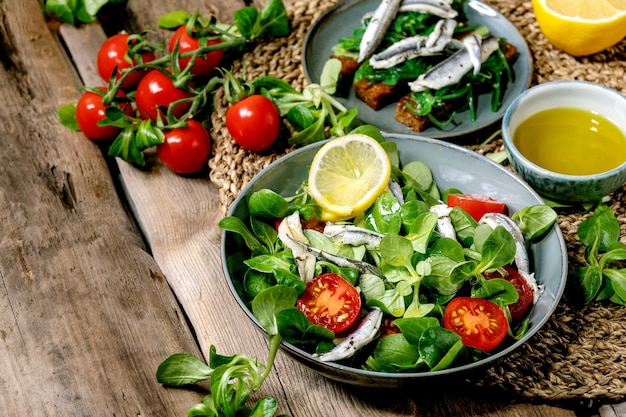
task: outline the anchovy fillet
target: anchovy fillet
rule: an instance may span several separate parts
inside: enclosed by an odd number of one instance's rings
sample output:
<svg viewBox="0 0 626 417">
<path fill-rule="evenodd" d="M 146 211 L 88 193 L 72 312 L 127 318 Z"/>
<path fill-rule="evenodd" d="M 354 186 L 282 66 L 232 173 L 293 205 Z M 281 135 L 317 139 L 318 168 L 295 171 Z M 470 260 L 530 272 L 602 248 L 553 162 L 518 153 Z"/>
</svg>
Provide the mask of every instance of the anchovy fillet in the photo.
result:
<svg viewBox="0 0 626 417">
<path fill-rule="evenodd" d="M 499 226 L 501 226 L 511 234 L 515 240 L 516 250 L 514 261 L 518 270 L 525 273 L 530 273 L 529 258 L 523 233 L 515 221 L 506 215 L 498 213 L 487 213 L 480 219 L 479 223 L 488 225 L 492 228 Z"/>
<path fill-rule="evenodd" d="M 361 322 L 356 330 L 348 336 L 331 350 L 320 355 L 315 355 L 322 361 L 326 362 L 342 360 L 352 357 L 357 351 L 371 342 L 375 339 L 382 323 L 383 313 L 380 308 L 374 307 L 365 317 Z"/>
<path fill-rule="evenodd" d="M 454 19 L 441 19 L 436 24 L 430 35 L 426 36 L 418 35 L 406 38 L 399 41 L 390 46 L 386 49 L 372 56 L 369 61 L 373 68 L 380 69 L 389 68 L 419 56 L 431 56 L 441 53 L 452 40 L 452 36 L 457 23 Z"/>
<path fill-rule="evenodd" d="M 452 8 L 450 2 L 442 0 L 404 0 L 399 8 L 398 12 L 414 12 L 425 13 L 444 18 L 454 18 L 458 16 L 458 12 Z"/>
<path fill-rule="evenodd" d="M 358 62 L 361 63 L 371 56 L 382 40 L 389 26 L 394 19 L 400 6 L 401 0 L 382 0 L 378 7 L 371 18 L 363 36 L 359 48 L 359 53 Z"/>
<path fill-rule="evenodd" d="M 469 54 L 470 61 L 473 67 L 473 74 L 476 75 L 480 72 L 482 61 L 482 50 L 481 46 L 482 42 L 482 38 L 476 34 L 471 34 L 462 40 L 464 46 L 467 50 Z"/>
<path fill-rule="evenodd" d="M 468 73 L 473 67 L 471 54 L 466 47 L 452 54 L 452 55 L 433 67 L 425 73 L 421 75 L 414 81 L 408 84 L 412 92 L 420 92 L 429 89 L 437 90 L 446 86 L 454 84 L 460 81 L 464 75 Z M 498 38 L 492 36 L 483 40 L 481 47 L 481 62 L 483 62 L 494 52 L 499 48 Z"/>
<path fill-rule="evenodd" d="M 498 213 L 487 213 L 480 219 L 479 223 L 486 224 L 493 228 L 500 226 L 504 227 L 514 238 L 516 245 L 516 251 L 514 261 L 519 273 L 532 289 L 533 293 L 534 302 L 536 302 L 539 296 L 542 291 L 542 287 L 537 284 L 534 274 L 530 272 L 530 264 L 529 257 L 523 233 L 515 221 L 506 215 Z"/>
<path fill-rule="evenodd" d="M 361 274 L 368 273 L 384 279 L 384 274 L 377 267 L 366 262 L 332 254 L 314 247 L 307 243 L 295 240 L 292 241 L 301 246 L 318 258 L 324 259 L 340 267 L 353 268 L 358 270 Z"/>
<path fill-rule="evenodd" d="M 378 247 L 383 236 L 382 234 L 371 230 L 353 225 L 338 225 L 328 222 L 324 228 L 324 235 L 330 237 L 334 242 L 338 242 L 343 244 L 356 246 L 361 245 L 365 245 L 368 247 L 374 248 Z"/>
<path fill-rule="evenodd" d="M 435 213 L 438 217 L 436 228 L 436 230 L 442 238 L 443 237 L 448 238 L 456 240 L 456 232 L 453 225 L 449 215 L 452 210 L 452 208 L 445 204 L 438 204 L 430 207 L 430 211 Z"/>
<path fill-rule="evenodd" d="M 296 211 L 283 219 L 278 227 L 278 236 L 286 247 L 291 250 L 295 260 L 300 277 L 305 283 L 313 279 L 315 274 L 315 265 L 316 261 L 315 257 L 301 246 L 293 242 L 309 243 L 303 232 L 300 220 L 299 212 Z"/>
</svg>

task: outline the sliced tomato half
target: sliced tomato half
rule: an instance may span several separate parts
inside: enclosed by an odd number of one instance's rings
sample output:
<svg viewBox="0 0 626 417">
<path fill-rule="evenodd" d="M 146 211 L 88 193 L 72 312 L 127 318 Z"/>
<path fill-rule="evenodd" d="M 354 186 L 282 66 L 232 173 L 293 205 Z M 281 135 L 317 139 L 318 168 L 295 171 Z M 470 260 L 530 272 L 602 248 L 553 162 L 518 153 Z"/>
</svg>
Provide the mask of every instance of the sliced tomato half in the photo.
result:
<svg viewBox="0 0 626 417">
<path fill-rule="evenodd" d="M 519 273 L 517 270 L 509 266 L 504 266 L 505 273 L 504 275 L 498 271 L 491 272 L 487 274 L 484 274 L 486 278 L 502 278 L 510 282 L 516 289 L 519 295 L 518 301 L 508 306 L 510 311 L 512 320 L 519 320 L 524 316 L 533 302 L 534 296 L 532 288 L 527 282 Z"/>
<path fill-rule="evenodd" d="M 506 204 L 502 201 L 494 199 L 490 197 L 477 194 L 449 194 L 447 197 L 447 204 L 451 207 L 460 207 L 478 222 L 484 214 L 491 213 L 505 213 L 506 209 Z"/>
<path fill-rule="evenodd" d="M 496 304 L 486 299 L 470 297 L 458 297 L 451 300 L 446 307 L 443 320 L 444 328 L 451 330 L 461 336 L 464 346 L 473 347 L 487 352 L 492 350 L 498 346 L 506 336 L 508 329 L 508 322 L 504 313 Z"/>
<path fill-rule="evenodd" d="M 323 326 L 336 333 L 340 333 L 346 330 L 352 326 L 358 318 L 361 307 L 361 298 L 356 288 L 338 274 L 328 273 L 316 277 L 306 284 L 306 288 L 302 295 L 297 299 L 296 307 L 314 324 Z"/>
</svg>

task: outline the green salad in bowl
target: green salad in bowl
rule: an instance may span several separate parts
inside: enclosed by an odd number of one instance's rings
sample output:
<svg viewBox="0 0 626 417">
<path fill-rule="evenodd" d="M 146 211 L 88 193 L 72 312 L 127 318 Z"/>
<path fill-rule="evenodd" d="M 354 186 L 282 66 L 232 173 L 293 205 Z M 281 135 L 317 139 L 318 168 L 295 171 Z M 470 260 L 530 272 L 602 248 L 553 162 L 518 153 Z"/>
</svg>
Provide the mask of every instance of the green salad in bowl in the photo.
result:
<svg viewBox="0 0 626 417">
<path fill-rule="evenodd" d="M 494 363 L 530 339 L 551 316 L 563 292 L 567 271 L 567 250 L 554 213 L 529 186 L 505 168 L 460 146 L 425 137 L 385 134 L 377 138 L 391 165 L 388 184 L 364 211 L 332 220 L 321 203 L 311 197 L 309 169 L 320 164 L 313 159 L 335 139 L 307 146 L 286 155 L 262 171 L 243 190 L 220 225 L 223 229 L 222 254 L 225 274 L 234 295 L 245 312 L 269 336 L 306 365 L 335 380 L 360 385 L 393 387 L 416 381 L 474 371 Z M 356 158 L 330 159 L 339 165 L 345 162 L 353 171 L 366 170 Z"/>
</svg>

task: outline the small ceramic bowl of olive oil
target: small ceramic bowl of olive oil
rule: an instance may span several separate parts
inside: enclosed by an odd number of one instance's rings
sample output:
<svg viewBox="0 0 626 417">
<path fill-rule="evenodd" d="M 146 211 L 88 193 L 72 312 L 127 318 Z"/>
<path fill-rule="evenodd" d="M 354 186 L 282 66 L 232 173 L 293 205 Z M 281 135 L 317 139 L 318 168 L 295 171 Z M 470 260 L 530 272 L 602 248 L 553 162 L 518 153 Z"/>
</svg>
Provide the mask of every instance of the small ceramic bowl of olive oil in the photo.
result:
<svg viewBox="0 0 626 417">
<path fill-rule="evenodd" d="M 626 97 L 617 91 L 595 83 L 568 80 L 543 83 L 529 89 L 516 98 L 506 111 L 502 123 L 502 131 L 505 148 L 510 162 L 515 171 L 538 192 L 549 199 L 566 203 L 585 203 L 597 201 L 621 187 L 626 181 Z"/>
</svg>

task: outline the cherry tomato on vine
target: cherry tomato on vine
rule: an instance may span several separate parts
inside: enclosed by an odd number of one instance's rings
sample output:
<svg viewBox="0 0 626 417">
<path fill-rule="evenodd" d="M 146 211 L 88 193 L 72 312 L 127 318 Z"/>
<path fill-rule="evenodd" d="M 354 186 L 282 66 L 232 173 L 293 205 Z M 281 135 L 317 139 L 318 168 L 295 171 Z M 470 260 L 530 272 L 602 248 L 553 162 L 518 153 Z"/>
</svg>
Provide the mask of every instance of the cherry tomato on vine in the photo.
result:
<svg viewBox="0 0 626 417">
<path fill-rule="evenodd" d="M 84 135 L 93 140 L 106 140 L 115 138 L 122 129 L 114 126 L 98 126 L 98 122 L 106 118 L 106 107 L 102 102 L 102 96 L 96 92 L 86 91 L 81 97 L 77 103 L 76 108 L 76 121 L 80 129 Z M 120 108 L 129 116 L 133 116 L 133 110 L 130 102 L 120 103 Z M 116 95 L 118 97 L 127 97 L 123 91 L 119 90 Z M 104 92 L 108 90 L 104 87 L 97 87 Z"/>
<path fill-rule="evenodd" d="M 157 155 L 162 162 L 170 169 L 179 174 L 191 174 L 197 172 L 205 166 L 207 160 L 211 150 L 211 140 L 209 134 L 202 124 L 194 120 L 187 120 L 187 126 L 164 131 L 165 139 L 162 144 L 157 145 Z"/>
<path fill-rule="evenodd" d="M 160 113 L 162 121 L 166 119 L 167 110 L 170 104 L 181 99 L 194 97 L 192 93 L 182 88 L 176 88 L 173 83 L 173 80 L 167 75 L 156 69 L 149 72 L 142 78 L 137 87 L 135 99 L 138 111 L 142 117 L 151 119 L 156 122 L 158 112 Z M 173 116 L 178 118 L 185 114 L 191 106 L 191 101 L 176 104 L 172 112 Z"/>
<path fill-rule="evenodd" d="M 332 273 L 328 273 L 316 277 L 306 284 L 306 289 L 298 299 L 296 304 L 296 308 L 303 312 L 308 319 L 314 324 L 323 326 L 336 333 L 343 332 L 352 326 L 358 318 L 361 307 L 361 298 L 356 288 L 347 281 L 337 274 Z"/>
<path fill-rule="evenodd" d="M 490 197 L 476 194 L 448 194 L 447 201 L 448 206 L 453 207 L 458 206 L 464 210 L 477 221 L 479 221 L 485 213 L 505 213 L 506 209 L 506 205 L 503 201 L 496 200 Z"/>
<path fill-rule="evenodd" d="M 99 73 L 103 80 L 108 82 L 113 74 L 117 66 L 116 79 L 119 79 L 122 75 L 120 71 L 136 65 L 137 61 L 133 59 L 131 64 L 127 55 L 128 51 L 128 41 L 129 35 L 124 33 L 120 33 L 109 38 L 100 46 L 97 57 L 97 65 Z M 122 88 L 126 89 L 135 87 L 146 73 L 145 71 L 134 71 L 122 82 Z M 140 57 L 144 63 L 154 60 L 155 56 L 154 52 L 147 52 Z"/>
<path fill-rule="evenodd" d="M 236 143 L 245 149 L 254 152 L 260 152 L 270 147 L 276 140 L 279 134 L 281 125 L 281 119 L 278 110 L 272 101 L 266 97 L 258 94 L 253 94 L 231 105 L 226 112 L 226 127 Z"/>
<path fill-rule="evenodd" d="M 193 66 L 190 72 L 199 77 L 205 77 L 212 73 L 222 60 L 223 54 L 223 50 L 216 50 L 208 53 L 204 56 L 198 56 L 194 62 Z M 173 34 L 170 40 L 168 48 L 170 54 L 174 49 L 178 41 L 178 49 L 180 54 L 196 51 L 200 46 L 199 40 L 193 37 L 188 34 L 186 26 L 180 26 Z M 180 58 L 179 63 L 182 71 L 186 68 L 192 58 Z M 207 39 L 207 46 L 215 45 L 220 43 L 220 39 Z"/>
<path fill-rule="evenodd" d="M 464 346 L 473 347 L 487 352 L 492 350 L 498 346 L 506 336 L 508 329 L 508 322 L 504 313 L 497 304 L 485 299 L 470 297 L 456 297 L 450 301 L 446 307 L 444 314 L 443 321 L 444 328 L 451 330 L 461 336 Z"/>
<path fill-rule="evenodd" d="M 526 280 L 520 275 L 518 271 L 511 267 L 505 265 L 504 269 L 506 273 L 503 277 L 500 272 L 496 271 L 486 274 L 484 274 L 486 278 L 502 278 L 510 282 L 516 289 L 519 295 L 518 301 L 508 305 L 511 315 L 512 320 L 519 320 L 524 316 L 533 302 L 534 298 L 533 290 Z"/>
</svg>

